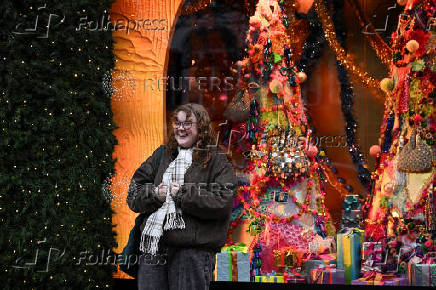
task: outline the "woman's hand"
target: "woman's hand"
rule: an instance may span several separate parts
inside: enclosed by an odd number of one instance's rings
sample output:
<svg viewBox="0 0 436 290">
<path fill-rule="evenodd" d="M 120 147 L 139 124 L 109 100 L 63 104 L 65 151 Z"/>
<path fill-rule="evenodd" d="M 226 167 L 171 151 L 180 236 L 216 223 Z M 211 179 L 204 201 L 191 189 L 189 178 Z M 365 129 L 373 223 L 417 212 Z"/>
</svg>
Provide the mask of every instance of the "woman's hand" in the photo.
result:
<svg viewBox="0 0 436 290">
<path fill-rule="evenodd" d="M 162 184 L 158 185 L 157 196 L 158 199 L 163 202 L 166 200 L 167 191 L 167 187 L 164 183 L 160 183 Z"/>
<path fill-rule="evenodd" d="M 179 190 L 180 189 L 180 185 L 176 183 L 172 182 L 171 185 L 171 190 L 170 194 L 173 196 L 175 196 Z"/>
</svg>

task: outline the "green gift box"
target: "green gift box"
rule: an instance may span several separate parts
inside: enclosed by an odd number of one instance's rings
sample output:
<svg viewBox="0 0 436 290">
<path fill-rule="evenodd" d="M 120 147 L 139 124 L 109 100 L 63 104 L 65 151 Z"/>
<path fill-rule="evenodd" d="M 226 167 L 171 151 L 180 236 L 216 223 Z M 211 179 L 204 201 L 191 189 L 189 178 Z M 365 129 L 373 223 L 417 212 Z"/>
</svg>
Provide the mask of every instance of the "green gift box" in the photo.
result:
<svg viewBox="0 0 436 290">
<path fill-rule="evenodd" d="M 223 247 L 221 250 L 221 252 L 216 254 L 216 262 L 215 277 L 215 281 L 227 281 L 250 282 L 250 255 L 248 252 L 248 247 L 244 244 L 240 243 L 240 244 L 231 246 Z"/>
<path fill-rule="evenodd" d="M 364 240 L 364 231 L 356 228 L 346 228 L 337 233 L 337 268 L 345 271 L 345 276 L 346 284 L 351 284 L 351 281 L 356 279 L 360 277 L 361 263 L 361 253 Z"/>
<path fill-rule="evenodd" d="M 284 276 L 282 275 L 261 275 L 259 276 L 255 276 L 255 282 L 268 283 L 284 283 Z"/>
</svg>

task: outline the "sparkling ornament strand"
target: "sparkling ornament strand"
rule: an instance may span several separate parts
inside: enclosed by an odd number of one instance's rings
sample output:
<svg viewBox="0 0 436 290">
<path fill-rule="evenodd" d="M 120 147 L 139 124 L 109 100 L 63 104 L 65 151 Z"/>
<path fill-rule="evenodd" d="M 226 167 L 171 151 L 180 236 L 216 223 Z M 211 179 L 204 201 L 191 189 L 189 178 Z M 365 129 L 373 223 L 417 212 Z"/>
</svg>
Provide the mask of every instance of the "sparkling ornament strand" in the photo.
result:
<svg viewBox="0 0 436 290">
<path fill-rule="evenodd" d="M 354 64 L 354 62 L 352 58 L 339 43 L 336 37 L 336 33 L 330 16 L 321 0 L 314 0 L 314 6 L 318 15 L 321 21 L 325 34 L 325 36 L 330 46 L 334 51 L 338 59 L 344 67 L 346 67 L 348 71 L 364 84 L 375 89 L 380 90 L 379 83 L 380 82 L 369 76 L 369 74 Z"/>
</svg>

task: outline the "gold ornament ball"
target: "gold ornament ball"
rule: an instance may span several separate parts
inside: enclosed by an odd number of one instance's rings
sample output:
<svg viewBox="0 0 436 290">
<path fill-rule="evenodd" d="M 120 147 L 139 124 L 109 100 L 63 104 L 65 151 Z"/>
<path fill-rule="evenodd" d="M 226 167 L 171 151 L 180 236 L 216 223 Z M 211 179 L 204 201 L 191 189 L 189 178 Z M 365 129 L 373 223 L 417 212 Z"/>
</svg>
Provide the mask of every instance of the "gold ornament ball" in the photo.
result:
<svg viewBox="0 0 436 290">
<path fill-rule="evenodd" d="M 394 88 L 394 86 L 393 79 L 389 78 L 384 78 L 380 83 L 380 87 L 383 91 L 387 93 L 393 90 Z"/>
<path fill-rule="evenodd" d="M 406 47 L 409 52 L 414 53 L 419 49 L 419 43 L 415 40 L 411 40 L 407 42 Z"/>
<path fill-rule="evenodd" d="M 297 75 L 297 77 L 300 82 L 301 83 L 305 82 L 307 78 L 307 75 L 303 72 L 298 72 Z"/>
<path fill-rule="evenodd" d="M 405 6 L 407 4 L 408 0 L 397 0 L 397 3 L 401 6 Z"/>
</svg>

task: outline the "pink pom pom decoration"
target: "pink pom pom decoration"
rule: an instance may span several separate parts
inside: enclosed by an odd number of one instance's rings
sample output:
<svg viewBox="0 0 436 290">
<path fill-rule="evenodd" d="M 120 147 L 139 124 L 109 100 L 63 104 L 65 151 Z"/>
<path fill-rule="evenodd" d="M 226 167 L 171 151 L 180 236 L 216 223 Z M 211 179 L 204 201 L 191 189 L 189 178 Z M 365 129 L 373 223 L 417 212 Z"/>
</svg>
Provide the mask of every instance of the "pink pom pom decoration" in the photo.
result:
<svg viewBox="0 0 436 290">
<path fill-rule="evenodd" d="M 306 153 L 308 157 L 312 158 L 316 156 L 318 153 L 318 148 L 315 146 L 311 144 L 310 144 L 308 149 Z"/>
<path fill-rule="evenodd" d="M 374 145 L 370 147 L 370 152 L 369 152 L 371 157 L 376 158 L 377 156 L 381 151 L 381 149 L 379 145 Z"/>
</svg>

